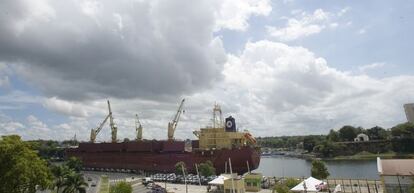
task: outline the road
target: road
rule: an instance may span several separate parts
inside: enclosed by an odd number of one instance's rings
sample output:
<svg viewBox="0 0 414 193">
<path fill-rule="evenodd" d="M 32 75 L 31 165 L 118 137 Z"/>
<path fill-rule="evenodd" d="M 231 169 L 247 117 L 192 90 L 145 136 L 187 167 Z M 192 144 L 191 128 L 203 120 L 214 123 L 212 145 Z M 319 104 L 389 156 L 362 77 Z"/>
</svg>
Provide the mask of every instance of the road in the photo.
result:
<svg viewBox="0 0 414 193">
<path fill-rule="evenodd" d="M 132 184 L 133 189 L 133 193 L 148 193 L 146 192 L 151 191 L 145 187 L 145 186 L 140 183 L 138 183 L 133 185 Z"/>
<path fill-rule="evenodd" d="M 88 186 L 87 193 L 98 193 L 98 191 L 100 184 L 100 177 L 101 175 L 105 175 L 109 177 L 109 181 L 111 182 L 119 180 L 123 180 L 127 178 L 132 178 L 132 177 L 136 178 L 140 178 L 141 177 L 136 174 L 126 173 L 117 173 L 107 172 L 87 171 L 83 171 L 82 173 L 84 174 L 85 180 L 88 184 Z M 145 188 L 137 185 L 134 190 L 135 193 L 147 192 Z M 92 188 L 91 184 L 96 184 L 96 186 Z M 92 181 L 88 181 L 88 178 L 92 179 L 90 180 Z M 136 188 L 137 191 L 135 191 Z"/>
<path fill-rule="evenodd" d="M 99 186 L 100 178 L 100 174 L 87 172 L 82 172 L 84 176 L 85 180 L 88 184 L 87 193 L 97 193 Z M 92 186 L 93 183 L 96 186 Z M 91 179 L 91 181 L 87 180 L 90 179 Z"/>
</svg>

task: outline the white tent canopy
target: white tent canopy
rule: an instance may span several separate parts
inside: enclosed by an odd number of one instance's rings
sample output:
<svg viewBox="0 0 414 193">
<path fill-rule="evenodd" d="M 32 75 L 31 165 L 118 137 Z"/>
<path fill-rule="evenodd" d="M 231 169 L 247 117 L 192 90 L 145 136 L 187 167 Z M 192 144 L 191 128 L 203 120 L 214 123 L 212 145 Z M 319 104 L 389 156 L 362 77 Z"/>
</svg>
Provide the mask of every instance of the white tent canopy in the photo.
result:
<svg viewBox="0 0 414 193">
<path fill-rule="evenodd" d="M 319 180 L 312 177 L 309 177 L 302 182 L 297 185 L 291 189 L 291 191 L 296 192 L 301 192 L 305 191 L 305 187 L 307 192 L 318 192 L 320 187 L 326 184 L 324 182 Z M 304 182 L 305 184 L 306 186 L 304 186 Z"/>
<path fill-rule="evenodd" d="M 229 178 L 221 175 L 219 176 L 213 180 L 207 183 L 210 185 L 224 185 L 224 180 L 229 179 Z"/>
</svg>

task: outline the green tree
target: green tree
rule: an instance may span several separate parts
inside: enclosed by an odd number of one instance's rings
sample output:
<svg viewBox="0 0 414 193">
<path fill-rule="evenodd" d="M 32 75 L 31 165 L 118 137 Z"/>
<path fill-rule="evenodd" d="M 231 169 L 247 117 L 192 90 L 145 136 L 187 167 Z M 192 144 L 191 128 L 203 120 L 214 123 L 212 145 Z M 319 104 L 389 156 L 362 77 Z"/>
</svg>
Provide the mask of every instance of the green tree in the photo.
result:
<svg viewBox="0 0 414 193">
<path fill-rule="evenodd" d="M 88 185 L 85 181 L 82 174 L 77 173 L 73 171 L 70 171 L 66 176 L 63 186 L 64 186 L 63 193 L 84 193 L 86 192 L 86 188 Z"/>
<path fill-rule="evenodd" d="M 117 184 L 110 187 L 110 193 L 132 193 L 132 187 L 129 183 L 125 182 L 122 181 L 122 182 L 117 183 Z"/>
<path fill-rule="evenodd" d="M 398 138 L 414 138 L 414 123 L 406 122 L 407 123 L 399 124 L 391 128 L 391 133 L 393 137 Z"/>
<path fill-rule="evenodd" d="M 282 193 L 288 193 L 292 192 L 289 190 L 291 189 L 300 183 L 301 182 L 297 179 L 293 178 L 287 178 L 286 180 L 280 181 L 276 183 L 273 189 L 273 192 Z"/>
<path fill-rule="evenodd" d="M 82 168 L 82 161 L 79 159 L 75 157 L 70 157 L 66 163 L 66 165 L 70 168 L 68 169 L 73 169 L 74 171 L 79 172 Z"/>
<path fill-rule="evenodd" d="M 384 140 L 388 138 L 388 135 L 386 130 L 381 127 L 377 126 L 374 127 L 366 130 L 366 134 L 369 136 L 370 140 Z"/>
<path fill-rule="evenodd" d="M 333 157 L 337 155 L 345 153 L 344 152 L 344 145 L 325 140 L 320 144 L 316 146 L 315 145 L 314 152 L 316 153 L 323 157 Z"/>
<path fill-rule="evenodd" d="M 278 193 L 287 193 L 291 192 L 289 188 L 284 184 L 276 184 L 274 188 L 274 192 L 275 191 Z"/>
<path fill-rule="evenodd" d="M 327 137 L 328 140 L 334 142 L 338 142 L 340 140 L 339 133 L 336 131 L 332 129 L 331 129 Z"/>
<path fill-rule="evenodd" d="M 314 136 L 305 136 L 303 140 L 303 145 L 304 149 L 308 151 L 308 152 L 312 152 L 314 147 L 316 146 L 318 142 L 318 138 L 317 138 Z"/>
<path fill-rule="evenodd" d="M 300 183 L 301 182 L 297 179 L 293 178 L 287 178 L 285 182 L 283 183 L 290 189 L 291 189 Z"/>
<path fill-rule="evenodd" d="M 199 168 L 198 166 L 199 171 L 202 176 L 208 176 L 215 175 L 216 173 L 215 169 L 212 162 L 208 160 L 204 163 L 199 164 Z"/>
<path fill-rule="evenodd" d="M 342 141 L 353 141 L 355 137 L 356 137 L 358 133 L 358 129 L 352 126 L 344 126 L 337 132 L 339 132 L 339 136 Z"/>
<path fill-rule="evenodd" d="M 318 179 L 325 179 L 330 175 L 328 171 L 326 166 L 325 166 L 324 162 L 318 160 L 314 160 L 313 162 L 312 160 L 311 176 Z"/>
<path fill-rule="evenodd" d="M 36 193 L 36 186 L 38 186 L 42 189 L 49 187 L 52 183 L 52 176 L 50 170 L 47 166 L 47 163 L 38 156 L 35 151 L 33 151 L 28 143 L 23 142 L 19 136 L 15 135 L 5 136 L 0 138 L 0 192 L 16 193 L 25 192 Z"/>
<path fill-rule="evenodd" d="M 184 172 L 186 172 L 186 164 L 184 162 L 180 161 L 181 162 L 177 162 L 175 165 L 175 168 L 176 174 L 182 174 L 183 172 L 182 173 L 182 168 L 184 168 Z"/>
<path fill-rule="evenodd" d="M 71 171 L 66 165 L 60 165 L 58 166 L 52 166 L 51 170 L 53 175 L 54 175 L 54 181 L 53 185 L 55 189 L 56 187 L 56 192 L 59 193 L 62 187 L 64 187 L 66 178 L 67 176 Z"/>
<path fill-rule="evenodd" d="M 392 140 L 392 147 L 394 151 L 399 152 L 414 152 L 414 124 L 412 123 L 406 122 L 408 123 L 399 124 L 391 128 Z"/>
</svg>

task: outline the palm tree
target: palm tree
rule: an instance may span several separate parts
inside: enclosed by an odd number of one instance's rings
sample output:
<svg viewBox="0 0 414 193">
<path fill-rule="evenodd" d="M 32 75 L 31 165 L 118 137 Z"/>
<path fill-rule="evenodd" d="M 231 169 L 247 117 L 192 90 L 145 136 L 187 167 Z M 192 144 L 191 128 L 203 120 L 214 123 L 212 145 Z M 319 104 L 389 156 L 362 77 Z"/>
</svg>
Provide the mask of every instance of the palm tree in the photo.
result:
<svg viewBox="0 0 414 193">
<path fill-rule="evenodd" d="M 55 178 L 54 181 L 53 186 L 56 187 L 57 191 L 55 192 L 59 193 L 60 188 L 62 188 L 63 187 L 67 176 L 70 172 L 71 171 L 67 166 L 63 165 L 59 166 L 53 166 L 51 170 Z"/>
<path fill-rule="evenodd" d="M 86 188 L 88 185 L 84 180 L 83 175 L 75 172 L 73 171 L 71 171 L 66 177 L 66 178 L 63 184 L 65 188 L 63 189 L 63 193 L 84 193 L 86 192 Z"/>
</svg>

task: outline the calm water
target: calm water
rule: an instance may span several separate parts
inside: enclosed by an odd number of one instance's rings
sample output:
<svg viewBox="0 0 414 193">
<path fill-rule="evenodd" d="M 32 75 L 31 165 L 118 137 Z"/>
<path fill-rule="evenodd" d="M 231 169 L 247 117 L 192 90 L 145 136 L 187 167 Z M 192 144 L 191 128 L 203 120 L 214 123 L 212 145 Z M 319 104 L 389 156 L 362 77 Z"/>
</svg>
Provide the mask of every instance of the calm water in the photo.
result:
<svg viewBox="0 0 414 193">
<path fill-rule="evenodd" d="M 262 157 L 259 168 L 254 171 L 259 172 L 266 176 L 289 177 L 300 177 L 304 176 L 306 177 L 310 176 L 311 162 L 304 159 L 295 158 L 280 156 L 275 157 Z M 342 178 L 375 179 L 379 179 L 377 169 L 376 160 L 350 160 L 346 161 L 325 161 L 331 178 Z"/>
</svg>

